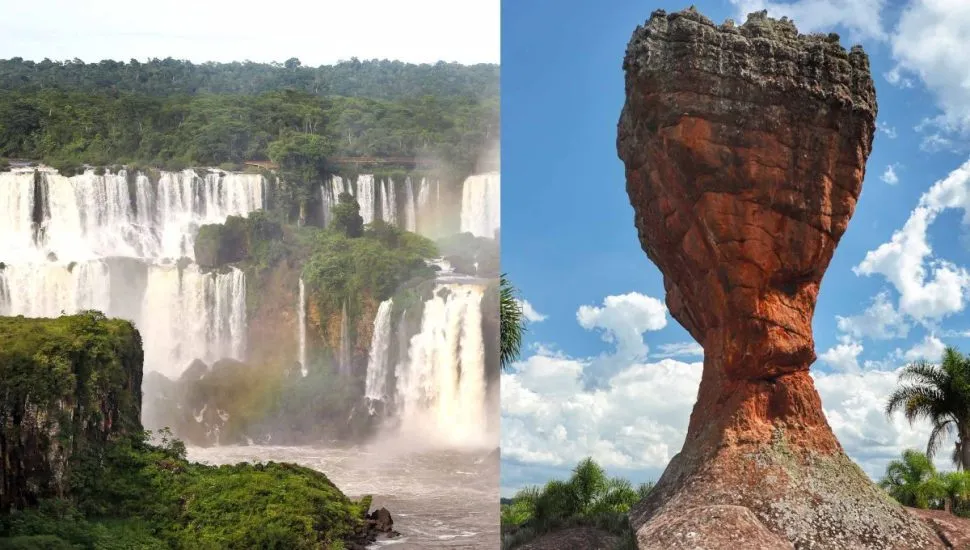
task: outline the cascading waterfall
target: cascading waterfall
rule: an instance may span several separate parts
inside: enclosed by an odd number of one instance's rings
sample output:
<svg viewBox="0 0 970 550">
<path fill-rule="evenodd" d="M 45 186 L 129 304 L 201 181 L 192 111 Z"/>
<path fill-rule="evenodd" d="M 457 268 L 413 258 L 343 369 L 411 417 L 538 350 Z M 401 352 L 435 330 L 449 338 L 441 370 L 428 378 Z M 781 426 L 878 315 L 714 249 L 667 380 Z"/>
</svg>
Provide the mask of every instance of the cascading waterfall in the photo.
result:
<svg viewBox="0 0 970 550">
<path fill-rule="evenodd" d="M 373 222 L 376 210 L 375 199 L 375 179 L 373 175 L 361 175 L 357 177 L 356 187 L 357 193 L 356 197 L 360 207 L 360 214 L 365 225 Z"/>
<path fill-rule="evenodd" d="M 297 306 L 298 316 L 298 325 L 299 359 L 302 377 L 306 377 L 308 373 L 306 346 L 306 308 L 307 306 L 305 294 L 305 285 L 303 279 L 299 278 L 299 301 Z"/>
<path fill-rule="evenodd" d="M 381 301 L 374 322 L 365 382 L 365 398 L 374 401 L 385 401 L 387 397 L 387 386 L 389 362 L 388 354 L 391 342 L 391 320 L 392 300 Z"/>
<path fill-rule="evenodd" d="M 461 232 L 468 232 L 480 237 L 494 238 L 500 226 L 500 177 L 498 173 L 491 173 L 469 176 L 463 184 L 460 225 Z"/>
<path fill-rule="evenodd" d="M 387 223 L 394 225 L 398 225 L 397 214 L 397 206 L 395 185 L 392 180 L 382 180 L 381 191 L 381 202 L 382 206 L 381 219 Z"/>
<path fill-rule="evenodd" d="M 245 215 L 264 206 L 265 181 L 260 175 L 207 172 L 201 176 L 192 170 L 162 173 L 154 185 L 145 175 L 122 172 L 99 175 L 92 170 L 69 178 L 48 169 L 0 172 L 0 280 L 0 314 L 51 317 L 92 309 L 133 321 L 144 336 L 145 368 L 176 377 L 195 358 L 210 362 L 225 357 L 245 359 L 246 303 L 245 274 L 236 268 L 220 273 L 202 273 L 194 263 L 178 265 L 177 258 L 194 258 L 194 241 L 199 225 L 224 222 L 229 215 Z"/>
<path fill-rule="evenodd" d="M 417 216 L 415 204 L 415 199 L 411 177 L 406 177 L 404 185 L 405 201 L 404 209 L 405 227 L 406 231 L 417 232 Z"/>
<path fill-rule="evenodd" d="M 425 303 L 420 332 L 411 338 L 406 365 L 397 372 L 395 402 L 402 432 L 408 434 L 432 435 L 441 443 L 451 446 L 495 445 L 483 428 L 487 425 L 484 339 L 481 326 L 484 288 L 481 284 L 439 283 L 432 298 Z"/>
<path fill-rule="evenodd" d="M 338 366 L 340 374 L 349 374 L 351 367 L 351 354 L 350 345 L 349 324 L 346 301 L 344 301 L 342 306 L 341 321 L 340 348 L 339 353 Z"/>
</svg>

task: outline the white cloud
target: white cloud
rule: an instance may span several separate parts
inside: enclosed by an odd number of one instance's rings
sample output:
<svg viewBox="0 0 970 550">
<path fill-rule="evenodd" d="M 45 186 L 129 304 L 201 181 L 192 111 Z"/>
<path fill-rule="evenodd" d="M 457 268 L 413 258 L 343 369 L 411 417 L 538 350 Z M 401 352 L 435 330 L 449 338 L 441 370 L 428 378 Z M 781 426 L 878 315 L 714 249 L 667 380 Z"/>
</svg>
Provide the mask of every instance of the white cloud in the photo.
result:
<svg viewBox="0 0 970 550">
<path fill-rule="evenodd" d="M 909 78 L 901 76 L 901 67 L 897 66 L 892 69 L 883 75 L 887 82 L 895 86 L 902 88 L 912 88 L 914 85 L 913 81 Z"/>
<path fill-rule="evenodd" d="M 963 268 L 946 261 L 932 258 L 932 250 L 927 239 L 927 229 L 942 211 L 948 208 L 960 208 L 964 210 L 964 223 L 970 222 L 970 160 L 932 186 L 922 197 L 902 229 L 895 231 L 890 241 L 869 252 L 861 263 L 853 269 L 856 274 L 864 275 L 881 274 L 894 286 L 900 296 L 898 310 L 920 321 L 933 321 L 961 311 L 966 307 L 965 295 L 970 282 L 970 274 Z"/>
<path fill-rule="evenodd" d="M 962 56 L 954 53 L 966 51 L 970 45 L 970 4 L 964 0 L 911 0 L 903 11 L 890 40 L 893 57 L 898 61 L 897 72 L 904 71 L 917 75 L 925 85 L 935 96 L 943 114 L 936 124 L 945 132 L 970 133 L 970 87 L 966 86 L 970 79 L 970 64 L 966 63 Z M 942 145 L 946 140 L 938 135 L 927 145 L 934 146 Z"/>
<path fill-rule="evenodd" d="M 656 358 L 687 357 L 685 356 L 703 356 L 704 352 L 703 347 L 697 342 L 692 341 L 690 342 L 678 342 L 658 345 L 660 351 L 651 354 L 651 357 Z"/>
<path fill-rule="evenodd" d="M 328 64 L 343 59 L 389 58 L 413 62 L 459 61 L 464 63 L 499 62 L 500 42 L 500 0 L 457 2 L 450 0 L 357 0 L 353 2 L 303 2 L 296 0 L 278 0 L 271 5 L 253 0 L 211 0 L 204 2 L 189 0 L 170 0 L 162 10 L 156 4 L 111 0 L 89 0 L 85 2 L 65 2 L 58 0 L 36 0 L 29 2 L 4 2 L 0 19 L 0 58 L 20 57 L 37 60 L 47 57 L 57 60 L 79 58 L 91 63 L 107 58 L 120 60 L 173 57 L 198 61 L 283 61 L 296 56 L 306 65 Z M 84 40 L 77 40 L 79 28 L 84 30 Z M 186 14 L 191 14 L 191 24 L 187 24 Z"/>
<path fill-rule="evenodd" d="M 861 315 L 845 317 L 836 316 L 838 330 L 858 339 L 865 338 L 884 339 L 901 338 L 907 336 L 910 328 L 902 314 L 898 312 L 890 301 L 888 292 L 883 291 L 876 295 L 872 303 Z"/>
<path fill-rule="evenodd" d="M 544 321 L 548 316 L 540 313 L 534 309 L 534 307 L 526 300 L 516 300 L 522 308 L 522 312 L 524 317 L 527 321 L 535 323 Z"/>
<path fill-rule="evenodd" d="M 930 430 L 929 424 L 917 421 L 911 428 L 900 413 L 889 419 L 884 412 L 887 398 L 898 385 L 898 370 L 889 370 L 867 370 L 856 373 L 833 373 L 813 372 L 813 376 L 822 401 L 827 420 L 847 453 L 854 460 L 872 477 L 877 478 L 883 476 L 887 462 L 899 457 L 903 450 L 910 448 L 924 450 Z M 937 466 L 952 468 L 948 463 L 949 452 L 941 452 L 937 457 Z"/>
<path fill-rule="evenodd" d="M 849 373 L 858 373 L 860 370 L 858 359 L 863 350 L 863 346 L 859 343 L 851 340 L 847 340 L 829 349 L 820 355 L 819 358 L 826 363 L 839 371 Z"/>
<path fill-rule="evenodd" d="M 891 164 L 886 167 L 886 169 L 881 177 L 882 181 L 890 185 L 894 185 L 898 183 L 899 179 L 895 171 L 897 165 Z"/>
<path fill-rule="evenodd" d="M 660 330 L 667 325 L 666 307 L 661 300 L 635 292 L 606 297 L 602 307 L 583 305 L 577 310 L 577 320 L 582 327 L 588 330 L 601 329 L 603 341 L 617 344 L 617 356 L 628 359 L 635 359 L 645 357 L 649 350 L 642 337 L 644 332 Z"/>
<path fill-rule="evenodd" d="M 691 409 L 696 399 L 702 363 L 684 363 L 670 359 L 648 364 L 632 364 L 613 376 L 602 389 L 586 390 L 582 381 L 582 371 L 590 366 L 589 360 L 535 354 L 519 364 L 514 374 L 502 374 L 502 457 L 525 463 L 552 465 L 571 465 L 589 455 L 607 468 L 662 468 L 682 446 Z"/>
<path fill-rule="evenodd" d="M 917 343 L 912 347 L 904 352 L 898 348 L 895 353 L 895 356 L 909 362 L 920 360 L 925 360 L 931 362 L 939 362 L 945 348 L 945 344 L 940 339 L 933 335 L 927 335 L 923 340 Z"/>
<path fill-rule="evenodd" d="M 587 390 L 582 385 L 582 372 L 591 365 L 588 360 L 538 353 L 520 363 L 515 374 L 502 374 L 502 441 L 503 459 L 530 465 L 569 467 L 586 456 L 591 456 L 607 468 L 656 470 L 664 467 L 683 445 L 690 413 L 696 400 L 702 367 L 701 362 L 685 363 L 669 359 L 649 364 L 631 364 L 611 378 L 603 389 Z M 888 419 L 884 413 L 885 401 L 897 384 L 899 370 L 856 370 L 852 372 L 812 372 L 829 423 L 847 453 L 875 478 L 882 475 L 888 461 L 896 458 L 907 448 L 924 449 L 929 431 L 927 423 L 917 422 L 911 427 L 900 414 Z M 947 452 L 936 457 L 939 467 L 947 467 Z M 524 480 L 519 484 L 544 483 L 547 479 Z"/>
<path fill-rule="evenodd" d="M 886 4 L 886 0 L 800 0 L 793 2 L 781 2 L 769 0 L 730 0 L 737 8 L 738 19 L 743 22 L 749 13 L 766 9 L 770 16 L 778 18 L 786 16 L 794 20 L 800 32 L 827 32 L 838 26 L 848 30 L 850 40 L 856 41 L 868 39 L 882 40 L 886 38 L 881 19 L 881 14 Z"/>
<path fill-rule="evenodd" d="M 898 135 L 895 127 L 890 126 L 885 122 L 878 122 L 878 130 L 886 135 L 891 139 L 895 139 Z"/>
</svg>

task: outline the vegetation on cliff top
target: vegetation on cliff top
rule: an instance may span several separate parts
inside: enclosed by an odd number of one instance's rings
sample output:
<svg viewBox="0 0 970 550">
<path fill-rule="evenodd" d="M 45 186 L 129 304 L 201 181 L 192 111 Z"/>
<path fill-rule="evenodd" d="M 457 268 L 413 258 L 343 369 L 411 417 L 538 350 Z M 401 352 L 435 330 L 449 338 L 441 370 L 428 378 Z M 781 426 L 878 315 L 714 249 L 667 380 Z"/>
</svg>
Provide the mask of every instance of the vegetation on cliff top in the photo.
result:
<svg viewBox="0 0 970 550">
<path fill-rule="evenodd" d="M 216 467 L 187 462 L 184 445 L 163 435 L 158 444 L 152 444 L 140 424 L 142 357 L 140 337 L 130 322 L 106 319 L 97 311 L 51 319 L 0 318 L 0 445 L 4 467 L 0 492 L 0 548 L 280 548 L 339 549 L 345 540 L 358 540 L 364 533 L 363 517 L 370 499 L 357 503 L 346 498 L 322 473 L 289 464 L 244 464 Z"/>
<path fill-rule="evenodd" d="M 91 447 L 98 447 L 112 437 L 140 431 L 140 394 L 143 358 L 140 335 L 130 322 L 106 319 L 98 312 L 85 312 L 77 315 L 50 319 L 0 318 L 0 466 L 0 513 L 10 509 L 34 504 L 41 499 L 62 495 L 68 491 L 73 456 Z"/>
</svg>

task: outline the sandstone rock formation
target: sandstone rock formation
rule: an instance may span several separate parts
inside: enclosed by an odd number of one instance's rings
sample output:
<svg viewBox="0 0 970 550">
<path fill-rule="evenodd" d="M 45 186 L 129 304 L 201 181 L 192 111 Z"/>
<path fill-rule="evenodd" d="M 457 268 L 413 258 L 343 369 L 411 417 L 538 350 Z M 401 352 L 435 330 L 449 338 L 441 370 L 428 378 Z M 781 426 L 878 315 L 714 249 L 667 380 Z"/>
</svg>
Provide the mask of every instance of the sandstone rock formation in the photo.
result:
<svg viewBox="0 0 970 550">
<path fill-rule="evenodd" d="M 627 185 L 643 250 L 663 273 L 669 311 L 705 349 L 703 378 L 683 449 L 670 464 L 653 493 L 631 514 L 641 548 L 716 548 L 720 529 L 737 527 L 739 533 L 760 533 L 756 521 L 780 538 L 767 547 L 826 548 L 937 548 L 941 543 L 928 528 L 887 497 L 846 456 L 827 423 L 808 369 L 816 359 L 811 324 L 821 279 L 855 208 L 872 144 L 877 108 L 868 58 L 861 48 L 842 49 L 837 35 L 800 35 L 791 21 L 770 19 L 764 12 L 752 14 L 741 27 L 730 21 L 718 26 L 692 8 L 678 13 L 654 12 L 648 22 L 635 30 L 625 55 L 626 101 L 618 124 L 618 152 L 626 167 Z M 738 524 L 682 522 L 680 515 L 724 505 L 748 508 L 754 516 L 732 513 Z M 684 528 L 694 534 L 686 538 L 676 530 Z"/>
</svg>

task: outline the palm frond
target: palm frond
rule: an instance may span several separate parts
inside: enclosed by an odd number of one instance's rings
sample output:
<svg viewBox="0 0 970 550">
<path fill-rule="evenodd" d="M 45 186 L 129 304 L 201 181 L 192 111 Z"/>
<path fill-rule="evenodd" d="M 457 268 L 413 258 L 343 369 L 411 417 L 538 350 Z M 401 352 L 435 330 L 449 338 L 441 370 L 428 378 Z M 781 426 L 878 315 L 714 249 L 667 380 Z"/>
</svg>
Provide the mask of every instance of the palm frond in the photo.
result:
<svg viewBox="0 0 970 550">
<path fill-rule="evenodd" d="M 518 292 L 503 272 L 500 277 L 500 362 L 502 370 L 508 370 L 520 355 L 523 338 L 523 334 L 526 330 L 523 310 L 518 298 Z"/>
</svg>

